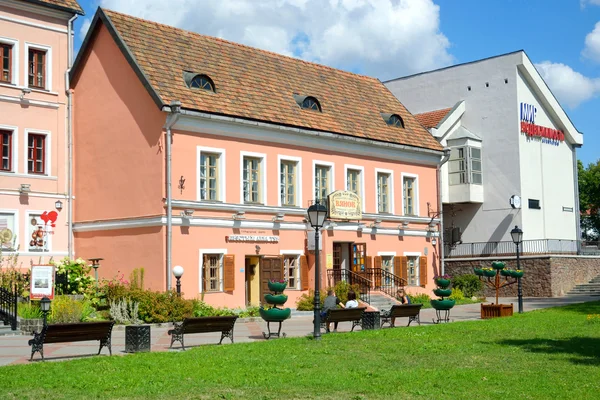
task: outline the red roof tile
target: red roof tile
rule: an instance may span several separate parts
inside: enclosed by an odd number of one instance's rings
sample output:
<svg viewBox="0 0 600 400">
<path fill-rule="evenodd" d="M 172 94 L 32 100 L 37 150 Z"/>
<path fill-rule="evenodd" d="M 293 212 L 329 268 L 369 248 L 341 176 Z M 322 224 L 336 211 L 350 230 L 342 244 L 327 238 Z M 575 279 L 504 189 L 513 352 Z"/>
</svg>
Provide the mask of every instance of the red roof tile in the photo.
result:
<svg viewBox="0 0 600 400">
<path fill-rule="evenodd" d="M 61 9 L 65 11 L 70 11 L 81 15 L 85 15 L 83 10 L 76 0 L 23 0 L 30 3 L 35 3 L 51 7 L 52 8 Z"/>
<path fill-rule="evenodd" d="M 413 115 L 416 117 L 416 118 L 424 127 L 429 129 L 437 127 L 440 121 L 445 118 L 448 113 L 450 112 L 451 108 L 447 108 L 443 109 L 433 111 Z"/>
</svg>

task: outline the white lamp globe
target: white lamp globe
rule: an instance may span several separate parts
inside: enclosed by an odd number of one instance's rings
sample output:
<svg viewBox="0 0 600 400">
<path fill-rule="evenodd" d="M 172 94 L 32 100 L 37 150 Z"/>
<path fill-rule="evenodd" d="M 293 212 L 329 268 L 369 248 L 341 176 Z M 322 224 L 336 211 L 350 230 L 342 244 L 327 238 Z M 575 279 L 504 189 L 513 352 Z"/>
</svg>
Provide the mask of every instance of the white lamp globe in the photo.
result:
<svg viewBox="0 0 600 400">
<path fill-rule="evenodd" d="M 181 266 L 178 265 L 173 268 L 173 273 L 176 278 L 181 278 L 184 272 L 184 268 Z"/>
</svg>

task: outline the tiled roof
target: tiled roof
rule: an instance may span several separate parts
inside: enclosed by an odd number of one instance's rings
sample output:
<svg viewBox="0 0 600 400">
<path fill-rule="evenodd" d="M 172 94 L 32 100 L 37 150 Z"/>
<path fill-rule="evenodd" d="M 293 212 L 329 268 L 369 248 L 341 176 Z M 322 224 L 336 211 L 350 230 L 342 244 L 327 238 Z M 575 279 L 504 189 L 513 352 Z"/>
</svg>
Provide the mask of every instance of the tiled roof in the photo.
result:
<svg viewBox="0 0 600 400">
<path fill-rule="evenodd" d="M 444 109 L 436 110 L 434 111 L 417 114 L 414 115 L 420 123 L 426 128 L 430 129 L 431 128 L 435 128 L 444 117 L 450 112 L 451 108 L 446 108 Z"/>
<path fill-rule="evenodd" d="M 182 101 L 182 108 L 315 130 L 323 131 L 435 150 L 443 149 L 435 138 L 419 124 L 414 117 L 379 80 L 343 71 L 216 38 L 210 37 L 99 8 L 99 16 L 111 30 L 110 24 L 122 39 L 133 60 L 142 71 L 161 102 L 166 105 L 175 100 Z M 183 75 L 184 71 L 206 74 L 214 81 L 216 92 L 189 89 L 184 82 Z M 300 109 L 293 94 L 317 97 L 323 112 Z M 397 113 L 403 118 L 405 129 L 388 126 L 380 113 Z"/>
<path fill-rule="evenodd" d="M 70 11 L 84 16 L 84 12 L 82 8 L 76 0 L 24 0 L 30 3 L 35 3 L 51 7 L 51 8 L 60 9 L 64 11 Z"/>
</svg>

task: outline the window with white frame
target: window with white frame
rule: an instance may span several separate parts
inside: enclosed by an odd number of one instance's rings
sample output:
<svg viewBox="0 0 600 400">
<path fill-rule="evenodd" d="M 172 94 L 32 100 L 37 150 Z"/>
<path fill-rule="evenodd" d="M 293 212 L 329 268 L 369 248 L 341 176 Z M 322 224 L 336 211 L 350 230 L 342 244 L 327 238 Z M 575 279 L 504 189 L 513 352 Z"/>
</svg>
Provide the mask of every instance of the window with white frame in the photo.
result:
<svg viewBox="0 0 600 400">
<path fill-rule="evenodd" d="M 280 186 L 281 206 L 297 206 L 297 162 L 290 160 L 280 160 Z"/>
<path fill-rule="evenodd" d="M 0 171 L 5 172 L 14 172 L 13 167 L 13 151 L 14 147 L 13 140 L 13 131 L 4 129 L 0 129 Z"/>
<path fill-rule="evenodd" d="M 221 201 L 220 194 L 220 160 L 220 154 L 207 152 L 202 151 L 200 157 L 200 200 Z"/>
<path fill-rule="evenodd" d="M 285 255 L 284 258 L 284 278 L 288 283 L 287 287 L 290 289 L 300 289 L 300 267 L 299 269 L 300 261 L 300 255 Z"/>
<path fill-rule="evenodd" d="M 0 249 L 4 251 L 11 251 L 16 249 L 16 223 L 17 221 L 15 213 L 4 212 L 0 212 Z"/>
<path fill-rule="evenodd" d="M 377 174 L 377 193 L 378 209 L 378 213 L 391 213 L 390 202 L 390 188 L 391 174 L 387 173 L 379 172 Z"/>
<path fill-rule="evenodd" d="M 449 163 L 449 185 L 470 184 L 482 184 L 482 174 L 481 153 L 481 149 L 479 148 L 468 146 L 452 148 Z"/>
<path fill-rule="evenodd" d="M 33 252 L 46 252 L 50 251 L 51 245 L 50 246 L 52 232 L 50 224 L 46 224 L 41 217 L 42 213 L 29 213 L 26 222 L 28 228 L 29 236 L 27 237 L 28 243 L 28 251 Z"/>
<path fill-rule="evenodd" d="M 10 84 L 14 82 L 14 59 L 15 55 L 13 54 L 14 44 L 3 41 L 0 38 L 0 82 Z"/>
<path fill-rule="evenodd" d="M 416 178 L 412 177 L 403 177 L 403 193 L 404 215 L 416 215 L 415 202 L 415 194 Z"/>
<path fill-rule="evenodd" d="M 27 142 L 26 158 L 27 164 L 27 173 L 39 175 L 49 175 L 48 167 L 49 163 L 48 164 L 49 135 L 45 133 L 33 132 L 26 132 Z"/>
<path fill-rule="evenodd" d="M 381 255 L 382 265 L 382 269 L 387 272 L 391 274 L 394 274 L 394 256 L 392 255 L 383 255 L 382 257 Z M 383 284 L 386 285 L 391 285 L 393 284 L 391 276 L 386 274 L 383 280 Z"/>
<path fill-rule="evenodd" d="M 263 203 L 262 194 L 262 184 L 261 168 L 262 158 L 245 156 L 243 159 L 243 198 L 245 203 Z"/>
<path fill-rule="evenodd" d="M 419 256 L 412 256 L 408 255 L 407 258 L 407 269 L 408 285 L 413 286 L 420 286 L 419 265 Z"/>
<path fill-rule="evenodd" d="M 324 165 L 315 165 L 315 200 L 322 202 L 326 201 L 328 195 L 330 190 L 330 183 L 331 167 Z"/>
<path fill-rule="evenodd" d="M 222 291 L 223 273 L 223 254 L 216 253 L 214 254 L 203 254 L 202 277 L 202 292 L 217 292 Z"/>
<path fill-rule="evenodd" d="M 361 177 L 361 170 L 355 169 L 347 169 L 347 190 L 352 192 L 359 196 L 362 196 Z"/>
</svg>

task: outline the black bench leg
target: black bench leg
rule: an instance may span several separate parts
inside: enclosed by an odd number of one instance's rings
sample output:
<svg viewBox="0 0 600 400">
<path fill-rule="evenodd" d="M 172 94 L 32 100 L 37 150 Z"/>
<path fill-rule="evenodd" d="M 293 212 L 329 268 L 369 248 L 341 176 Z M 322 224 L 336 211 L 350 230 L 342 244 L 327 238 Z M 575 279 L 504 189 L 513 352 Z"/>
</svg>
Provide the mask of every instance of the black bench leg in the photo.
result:
<svg viewBox="0 0 600 400">
<path fill-rule="evenodd" d="M 175 331 L 170 331 L 172 335 L 170 347 L 171 349 L 173 346 L 174 342 L 179 341 L 182 345 L 183 348 L 184 346 L 183 337 L 183 333 L 179 333 Z"/>
<path fill-rule="evenodd" d="M 352 326 L 351 332 L 353 332 L 353 331 L 356 326 L 360 326 L 362 330 L 362 323 L 359 319 L 358 321 L 353 321 Z"/>
<path fill-rule="evenodd" d="M 105 345 L 107 347 L 109 351 L 109 355 L 112 356 L 111 342 L 111 338 L 110 337 L 106 339 L 100 341 L 100 345 L 98 355 L 100 355 L 102 349 Z"/>
<path fill-rule="evenodd" d="M 219 343 L 220 345 L 225 337 L 231 338 L 230 339 L 232 344 L 233 342 L 234 344 L 233 335 L 233 328 L 231 329 L 226 331 L 222 331 L 222 335 Z"/>
<path fill-rule="evenodd" d="M 32 346 L 32 349 L 30 361 L 32 361 L 33 357 L 36 352 L 38 352 L 41 354 L 42 360 L 44 360 L 43 347 L 43 343 L 39 343 L 33 342 L 29 344 Z"/>
</svg>

